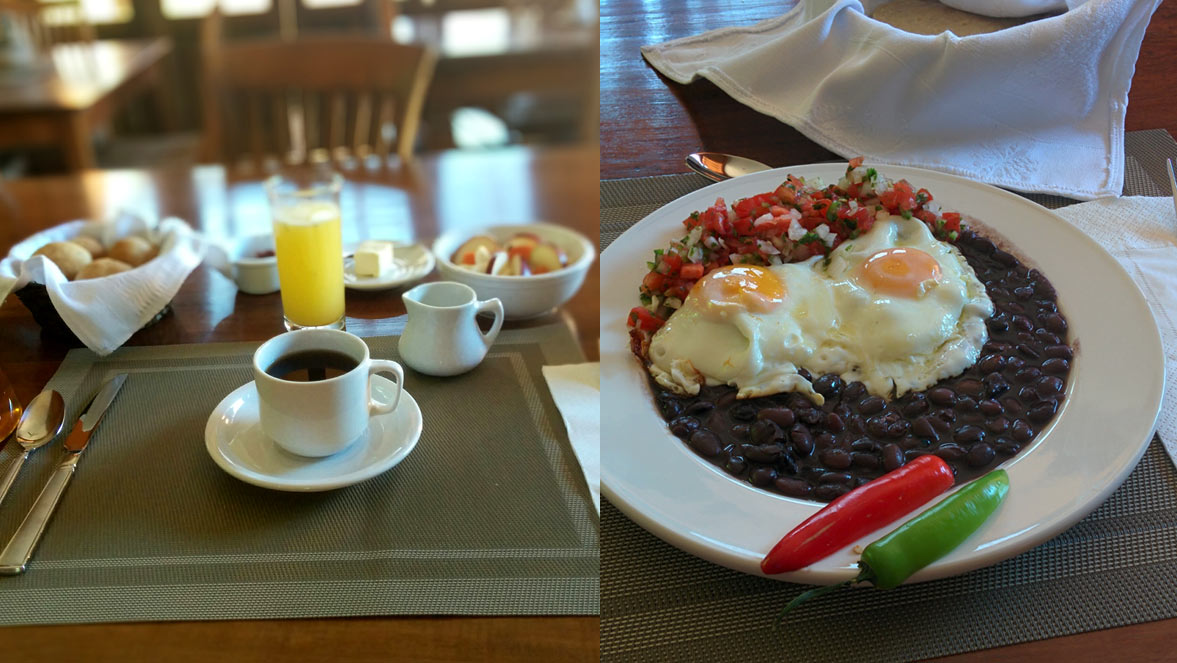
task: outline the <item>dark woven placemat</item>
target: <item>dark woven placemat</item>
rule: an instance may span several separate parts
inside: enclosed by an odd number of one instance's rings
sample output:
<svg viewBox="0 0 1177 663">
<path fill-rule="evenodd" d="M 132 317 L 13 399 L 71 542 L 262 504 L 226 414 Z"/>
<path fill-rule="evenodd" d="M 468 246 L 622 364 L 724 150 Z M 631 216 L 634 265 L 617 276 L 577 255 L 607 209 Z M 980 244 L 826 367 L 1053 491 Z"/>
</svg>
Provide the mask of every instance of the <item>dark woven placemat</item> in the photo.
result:
<svg viewBox="0 0 1177 663">
<path fill-rule="evenodd" d="M 1177 616 L 1177 472 L 1156 438 L 1126 482 L 1090 516 L 1051 541 L 1001 564 L 952 578 L 902 587 L 889 591 L 847 590 L 797 610 L 779 629 L 773 626 L 779 609 L 807 587 L 749 576 L 706 562 L 674 548 L 637 526 L 606 500 L 602 505 L 602 661 L 807 661 L 905 661 L 952 654 Z M 664 203 L 710 183 L 696 174 L 601 182 L 601 248 Z M 1169 195 L 1164 159 L 1177 156 L 1177 144 L 1165 130 L 1127 133 L 1125 195 Z M 1027 196 L 1053 209 L 1075 202 L 1055 196 Z"/>
<path fill-rule="evenodd" d="M 406 370 L 406 389 L 420 405 L 425 427 L 416 449 L 395 468 L 360 484 L 323 493 L 286 493 L 254 487 L 227 475 L 209 458 L 203 435 L 209 415 L 225 395 L 252 379 L 250 359 L 256 343 L 125 348 L 101 359 L 87 350 L 73 350 L 48 385 L 64 394 L 72 414 L 108 375 L 127 371 L 129 378 L 95 434 L 26 574 L 0 579 L 0 624 L 16 624 L 420 614 L 597 614 L 599 606 L 599 537 L 596 510 L 541 372 L 542 365 L 583 361 L 580 348 L 563 324 L 502 332 L 484 363 L 467 375 L 437 379 Z M 0 510 L 0 546 L 16 528 L 63 453 L 60 440 L 33 454 Z M 397 359 L 397 336 L 366 339 L 375 357 Z M 17 453 L 11 447 L 0 454 L 0 468 Z"/>
</svg>

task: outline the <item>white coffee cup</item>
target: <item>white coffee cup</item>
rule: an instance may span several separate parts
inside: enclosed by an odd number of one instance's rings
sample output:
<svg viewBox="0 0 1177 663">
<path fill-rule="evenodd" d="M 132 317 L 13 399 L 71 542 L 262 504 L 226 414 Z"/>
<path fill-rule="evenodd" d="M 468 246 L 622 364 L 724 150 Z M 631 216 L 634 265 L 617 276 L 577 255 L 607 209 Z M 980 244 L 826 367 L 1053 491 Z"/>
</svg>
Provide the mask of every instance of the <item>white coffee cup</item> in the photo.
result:
<svg viewBox="0 0 1177 663">
<path fill-rule="evenodd" d="M 371 416 L 390 413 L 397 407 L 403 388 L 403 369 L 397 362 L 370 358 L 369 346 L 361 339 L 344 331 L 325 329 L 305 329 L 280 334 L 262 344 L 254 354 L 253 368 L 259 400 L 260 421 L 263 432 L 285 450 L 302 456 L 321 457 L 340 452 L 365 435 Z M 281 379 L 266 372 L 278 359 L 297 353 L 316 350 L 342 353 L 357 364 L 344 374 L 317 381 L 290 381 Z M 395 376 L 396 391 L 391 403 L 381 403 L 371 397 L 371 381 L 376 373 L 387 373 Z"/>
</svg>

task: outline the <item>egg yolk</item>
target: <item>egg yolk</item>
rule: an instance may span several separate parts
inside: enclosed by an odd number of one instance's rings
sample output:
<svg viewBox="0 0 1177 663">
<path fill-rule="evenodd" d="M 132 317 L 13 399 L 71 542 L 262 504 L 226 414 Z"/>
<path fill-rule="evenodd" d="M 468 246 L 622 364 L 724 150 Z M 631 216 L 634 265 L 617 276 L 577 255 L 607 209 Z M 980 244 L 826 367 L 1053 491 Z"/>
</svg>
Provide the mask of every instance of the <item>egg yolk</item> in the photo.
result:
<svg viewBox="0 0 1177 663">
<path fill-rule="evenodd" d="M 889 248 L 873 254 L 861 266 L 861 278 L 873 292 L 914 299 L 923 295 L 926 281 L 938 282 L 941 278 L 941 270 L 937 261 L 926 252 L 913 248 Z"/>
<path fill-rule="evenodd" d="M 731 265 L 715 269 L 697 282 L 692 290 L 692 294 L 712 305 L 735 305 L 752 312 L 767 312 L 775 308 L 783 302 L 786 292 L 785 283 L 771 271 L 762 267 L 753 265 Z"/>
</svg>

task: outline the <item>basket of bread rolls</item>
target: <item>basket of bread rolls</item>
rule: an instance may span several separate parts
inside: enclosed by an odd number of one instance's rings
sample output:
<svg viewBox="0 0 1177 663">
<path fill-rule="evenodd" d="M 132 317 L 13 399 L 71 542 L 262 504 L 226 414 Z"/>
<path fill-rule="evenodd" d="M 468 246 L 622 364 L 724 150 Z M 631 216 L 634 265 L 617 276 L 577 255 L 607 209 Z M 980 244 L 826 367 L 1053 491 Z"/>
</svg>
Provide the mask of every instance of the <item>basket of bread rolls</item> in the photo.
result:
<svg viewBox="0 0 1177 663">
<path fill-rule="evenodd" d="M 0 264 L 0 295 L 13 294 L 21 301 L 44 331 L 72 341 L 76 339 L 100 354 L 106 354 L 124 343 L 135 331 L 156 323 L 171 311 L 170 302 L 189 273 L 201 262 L 205 247 L 202 238 L 180 219 L 167 219 L 156 224 L 131 214 L 106 222 L 75 221 L 48 229 L 19 242 Z"/>
</svg>

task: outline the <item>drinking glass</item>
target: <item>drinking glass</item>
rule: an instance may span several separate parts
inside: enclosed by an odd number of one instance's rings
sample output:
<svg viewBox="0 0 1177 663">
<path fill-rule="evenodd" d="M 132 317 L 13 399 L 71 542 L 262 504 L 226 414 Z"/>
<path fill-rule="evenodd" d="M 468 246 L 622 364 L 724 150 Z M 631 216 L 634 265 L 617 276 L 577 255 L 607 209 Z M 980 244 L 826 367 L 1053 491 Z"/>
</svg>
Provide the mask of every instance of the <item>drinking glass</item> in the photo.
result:
<svg viewBox="0 0 1177 663">
<path fill-rule="evenodd" d="M 345 323 L 343 265 L 340 202 L 342 179 L 336 172 L 316 171 L 297 178 L 291 175 L 274 175 L 266 181 L 266 188 L 272 211 L 274 238 L 285 324 L 287 329 L 314 328 L 343 329 Z"/>
</svg>

